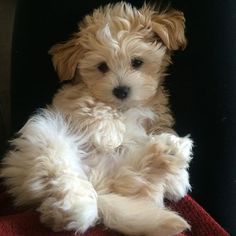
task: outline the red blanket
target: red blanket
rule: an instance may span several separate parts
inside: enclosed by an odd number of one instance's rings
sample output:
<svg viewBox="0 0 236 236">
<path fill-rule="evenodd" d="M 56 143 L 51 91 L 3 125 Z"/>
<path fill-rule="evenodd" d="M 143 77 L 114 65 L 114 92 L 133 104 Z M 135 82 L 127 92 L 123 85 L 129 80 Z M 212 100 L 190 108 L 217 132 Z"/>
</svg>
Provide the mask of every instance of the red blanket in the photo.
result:
<svg viewBox="0 0 236 236">
<path fill-rule="evenodd" d="M 8 196 L 2 191 L 0 191 L 0 236 L 40 236 L 44 235 L 47 236 L 74 236 L 74 232 L 67 232 L 55 233 L 41 225 L 39 221 L 39 217 L 37 213 L 32 210 L 14 209 Z M 229 236 L 229 234 L 202 209 L 189 195 L 184 198 L 177 203 L 171 203 L 170 207 L 181 214 L 188 221 L 192 227 L 191 231 L 178 235 L 179 236 Z M 119 236 L 120 234 L 106 229 L 102 225 L 92 228 L 82 236 Z"/>
</svg>

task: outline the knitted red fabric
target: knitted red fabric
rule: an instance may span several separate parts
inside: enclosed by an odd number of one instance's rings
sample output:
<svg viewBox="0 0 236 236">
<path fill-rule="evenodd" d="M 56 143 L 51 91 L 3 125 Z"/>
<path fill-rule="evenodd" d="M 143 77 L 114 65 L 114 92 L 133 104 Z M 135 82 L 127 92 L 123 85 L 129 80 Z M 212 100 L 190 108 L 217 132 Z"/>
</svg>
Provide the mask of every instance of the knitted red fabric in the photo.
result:
<svg viewBox="0 0 236 236">
<path fill-rule="evenodd" d="M 0 236 L 43 236 L 41 235 L 49 236 L 74 236 L 74 232 L 65 232 L 55 233 L 41 225 L 39 221 L 39 217 L 37 213 L 32 210 L 14 209 L 9 199 L 6 194 L 0 192 Z M 181 200 L 177 203 L 170 203 L 170 207 L 181 214 L 188 221 L 192 227 L 191 231 L 180 234 L 177 236 L 228 236 L 230 235 L 206 213 L 190 196 L 187 196 Z M 100 225 L 93 228 L 86 232 L 83 236 L 119 236 L 120 234 L 109 230 Z"/>
<path fill-rule="evenodd" d="M 212 217 L 197 203 L 189 196 L 187 196 L 181 200 L 177 203 L 171 203 L 170 206 L 173 209 L 178 212 L 188 221 L 191 226 L 191 231 L 185 233 L 186 236 L 229 236 L 229 235 Z"/>
</svg>

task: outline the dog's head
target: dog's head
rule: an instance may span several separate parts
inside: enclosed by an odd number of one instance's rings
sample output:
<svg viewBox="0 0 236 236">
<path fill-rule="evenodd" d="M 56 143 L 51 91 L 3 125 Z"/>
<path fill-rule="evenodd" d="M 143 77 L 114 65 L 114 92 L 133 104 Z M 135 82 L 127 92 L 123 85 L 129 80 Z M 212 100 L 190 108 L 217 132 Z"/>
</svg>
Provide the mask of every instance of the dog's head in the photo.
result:
<svg viewBox="0 0 236 236">
<path fill-rule="evenodd" d="M 53 46 L 50 52 L 53 58 L 53 63 L 61 81 L 76 79 L 78 76 L 80 81 L 86 84 L 93 96 L 102 101 L 119 105 L 130 106 L 136 104 L 141 104 L 146 102 L 155 95 L 156 91 L 162 80 L 166 68 L 170 62 L 170 55 L 172 51 L 185 47 L 186 43 L 184 32 L 184 16 L 181 12 L 171 9 L 160 12 L 149 6 L 145 5 L 140 9 L 133 7 L 127 3 L 121 2 L 114 5 L 108 5 L 102 8 L 97 9 L 90 15 L 86 16 L 79 26 L 79 32 L 75 33 L 71 39 L 64 43 Z"/>
</svg>

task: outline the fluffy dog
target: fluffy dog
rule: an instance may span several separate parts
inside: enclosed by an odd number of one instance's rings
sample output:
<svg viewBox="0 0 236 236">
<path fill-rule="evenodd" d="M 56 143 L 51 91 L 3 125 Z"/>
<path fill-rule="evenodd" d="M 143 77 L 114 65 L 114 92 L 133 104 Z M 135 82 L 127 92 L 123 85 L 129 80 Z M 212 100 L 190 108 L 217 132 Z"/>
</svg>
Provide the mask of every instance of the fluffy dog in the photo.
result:
<svg viewBox="0 0 236 236">
<path fill-rule="evenodd" d="M 70 84 L 65 85 L 54 97 L 52 105 L 32 117 L 19 132 L 19 137 L 12 141 L 12 150 L 5 156 L 1 176 L 5 178 L 5 182 L 17 205 L 36 204 L 40 213 L 41 221 L 56 231 L 71 230 L 82 232 L 99 222 L 103 222 L 106 226 L 128 235 L 171 236 L 191 227 L 180 215 L 164 207 L 163 199 L 177 200 L 183 197 L 190 188 L 188 173 L 188 168 L 191 157 L 192 141 L 187 137 L 179 138 L 172 129 L 173 121 L 168 105 L 168 97 L 163 87 L 166 68 L 170 64 L 172 51 L 185 47 L 186 43 L 184 32 L 184 17 L 182 13 L 173 9 L 159 11 L 147 5 L 138 9 L 124 2 L 96 9 L 91 15 L 86 16 L 79 26 L 79 30 L 67 42 L 55 45 L 50 51 L 54 65 L 61 81 L 72 80 Z"/>
</svg>

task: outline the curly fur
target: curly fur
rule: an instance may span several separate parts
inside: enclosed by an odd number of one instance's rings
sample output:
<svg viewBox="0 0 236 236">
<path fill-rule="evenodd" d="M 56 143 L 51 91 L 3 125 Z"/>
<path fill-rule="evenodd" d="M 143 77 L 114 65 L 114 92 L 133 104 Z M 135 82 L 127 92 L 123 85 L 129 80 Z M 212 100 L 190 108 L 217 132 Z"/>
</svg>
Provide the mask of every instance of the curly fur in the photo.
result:
<svg viewBox="0 0 236 236">
<path fill-rule="evenodd" d="M 51 105 L 32 117 L 19 132 L 19 137 L 11 141 L 12 149 L 5 156 L 1 173 L 10 192 L 14 196 L 16 205 L 35 204 L 39 212 L 41 221 L 56 231 L 65 230 L 73 230 L 77 232 L 84 232 L 90 227 L 101 221 L 108 227 L 129 235 L 171 236 L 190 228 L 189 224 L 179 215 L 164 206 L 164 198 L 176 201 L 184 196 L 190 188 L 188 173 L 188 168 L 191 157 L 192 141 L 189 137 L 179 138 L 172 129 L 173 119 L 168 106 L 168 97 L 163 85 L 166 69 L 171 61 L 171 51 L 185 47 L 186 41 L 184 34 L 184 18 L 181 12 L 171 9 L 161 12 L 145 4 L 140 10 L 126 3 L 121 2 L 114 5 L 110 4 L 96 10 L 90 15 L 86 16 L 79 26 L 79 31 L 67 42 L 55 45 L 50 51 L 54 65 L 61 81 L 72 80 L 72 84 L 62 87 L 55 96 Z M 112 91 L 118 86 L 126 86 L 131 90 L 127 99 L 118 99 Z M 135 57 L 142 60 L 142 65 L 138 68 L 132 68 L 132 61 Z M 106 62 L 107 71 L 98 70 L 98 64 Z"/>
</svg>

